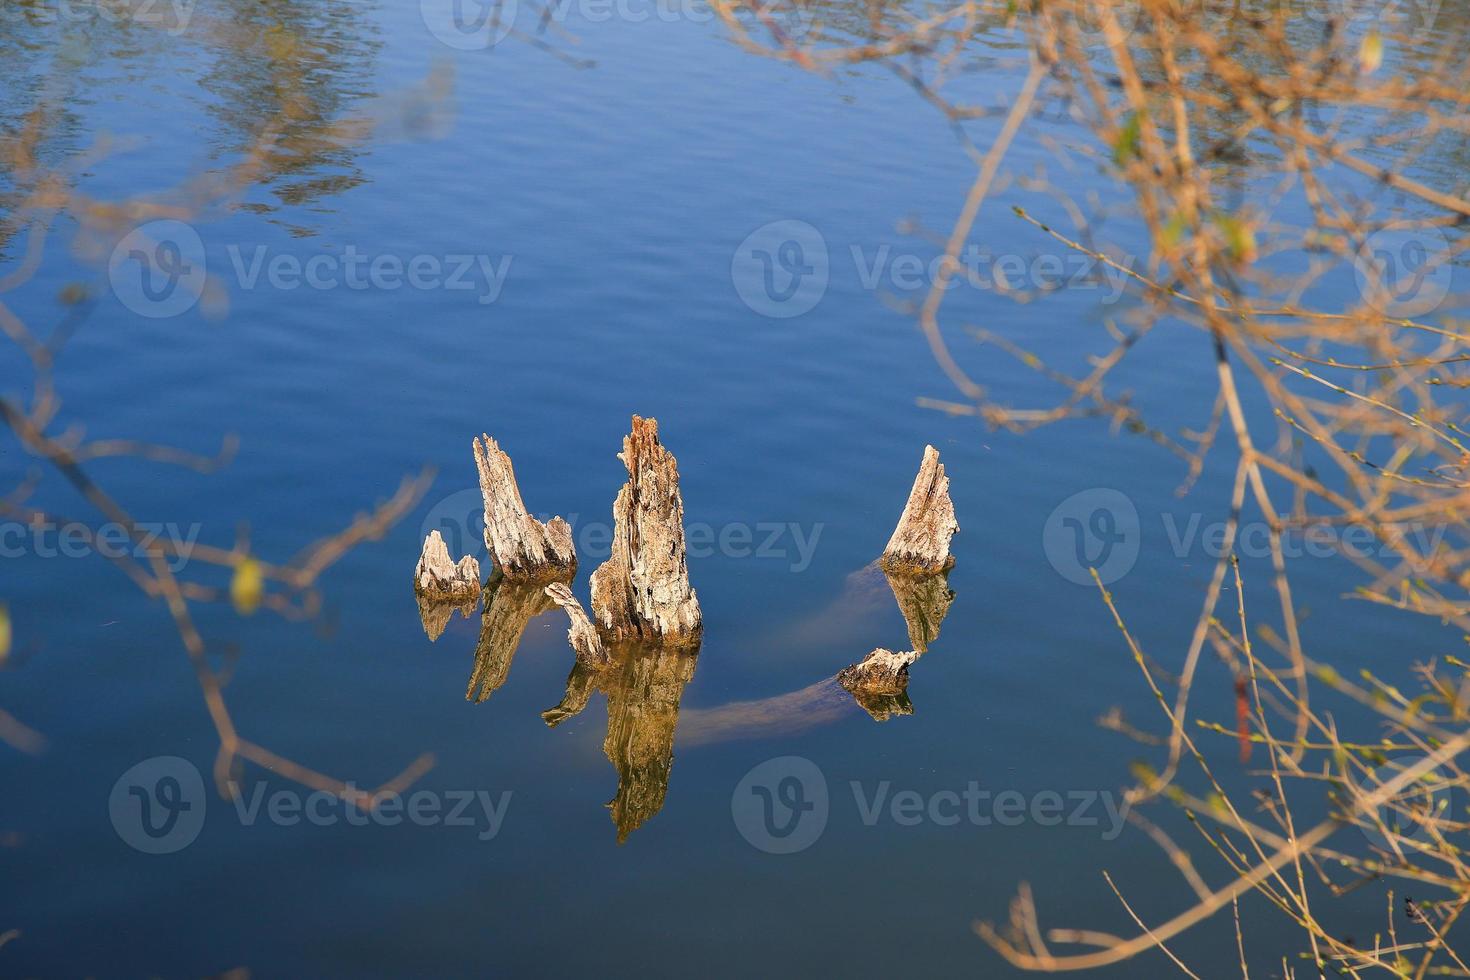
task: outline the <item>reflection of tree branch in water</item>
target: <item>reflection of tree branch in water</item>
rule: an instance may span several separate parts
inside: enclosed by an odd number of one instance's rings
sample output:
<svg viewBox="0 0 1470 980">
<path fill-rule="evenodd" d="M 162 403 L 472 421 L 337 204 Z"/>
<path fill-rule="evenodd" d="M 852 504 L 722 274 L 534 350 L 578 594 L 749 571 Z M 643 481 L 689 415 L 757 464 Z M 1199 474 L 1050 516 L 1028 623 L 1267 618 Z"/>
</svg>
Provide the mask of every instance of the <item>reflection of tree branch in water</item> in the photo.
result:
<svg viewBox="0 0 1470 980">
<path fill-rule="evenodd" d="M 322 38 L 351 37 L 356 31 L 323 31 L 312 17 L 323 12 L 362 26 L 356 7 L 340 3 L 310 7 L 272 2 L 248 5 L 251 16 L 273 17 L 270 30 L 250 32 L 228 22 L 205 24 L 190 36 L 223 49 L 220 65 L 245 63 L 230 56 L 244 45 L 284 46 L 251 63 L 266 74 L 248 97 L 251 112 L 227 117 L 244 135 L 230 147 L 238 158 L 222 169 L 185 180 L 161 194 L 108 202 L 78 191 L 76 179 L 118 148 L 106 138 L 84 146 L 77 119 L 59 108 L 74 85 L 75 58 L 52 58 L 43 77 L 14 91 L 41 93 L 28 111 L 0 101 L 0 173 L 0 246 L 27 230 L 25 252 L 0 279 L 0 294 L 16 291 L 34 278 L 53 227 L 64 216 L 79 224 L 73 250 L 87 259 L 100 258 L 140 223 L 154 219 L 200 220 L 236 207 L 249 188 L 323 167 L 346 165 L 349 151 L 376 134 L 415 135 L 448 97 L 448 74 L 435 73 L 419 93 L 400 103 L 381 101 L 370 114 L 339 118 L 339 109 L 366 93 L 340 83 L 348 69 L 330 60 L 344 54 Z M 190 603 L 231 600 L 243 615 L 262 606 L 290 617 L 314 615 L 320 606 L 317 578 L 357 543 L 378 538 L 419 500 L 431 475 L 405 480 L 391 499 L 282 565 L 254 558 L 243 536 L 232 548 L 193 544 L 186 549 L 145 535 L 129 514 L 81 466 L 87 459 L 127 456 L 203 470 L 213 463 L 177 449 L 119 440 L 84 442 L 80 428 L 50 432 L 63 406 L 51 379 L 55 362 L 90 307 L 85 290 L 67 290 L 62 301 L 69 309 L 49 335 L 40 336 L 5 303 L 0 301 L 0 329 L 30 362 L 34 375 L 29 405 L 0 398 L 0 418 L 25 449 L 58 471 L 104 518 L 125 529 L 140 558 L 108 556 L 151 598 L 163 598 L 191 661 L 221 743 L 213 775 L 222 795 L 234 795 L 242 759 L 312 788 L 327 791 L 363 808 L 375 807 L 380 795 L 407 787 L 433 764 L 425 754 L 375 792 L 364 792 L 240 737 L 223 699 L 224 678 L 208 663 L 206 643 L 194 625 Z M 170 563 L 176 559 L 233 570 L 230 588 L 178 578 Z M 30 520 L 55 520 L 55 516 L 26 505 L 39 480 L 29 477 L 0 501 L 0 509 Z M 340 180 L 298 184 L 288 203 L 301 204 L 341 188 Z M 0 737 L 22 749 L 40 746 L 28 729 L 7 726 Z M 125 41 L 147 33 L 128 23 L 115 29 Z M 217 288 L 204 297 L 216 311 L 224 308 Z M 136 57 L 136 47 L 124 42 L 118 50 Z M 226 437 L 224 457 L 234 448 Z"/>
</svg>

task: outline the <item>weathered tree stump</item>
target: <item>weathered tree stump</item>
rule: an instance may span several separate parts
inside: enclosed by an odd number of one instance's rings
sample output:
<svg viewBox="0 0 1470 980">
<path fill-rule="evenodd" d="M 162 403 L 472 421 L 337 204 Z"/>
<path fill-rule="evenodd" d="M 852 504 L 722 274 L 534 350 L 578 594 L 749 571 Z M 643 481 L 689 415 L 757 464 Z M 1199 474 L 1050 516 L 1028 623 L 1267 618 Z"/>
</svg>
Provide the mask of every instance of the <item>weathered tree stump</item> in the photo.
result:
<svg viewBox="0 0 1470 980">
<path fill-rule="evenodd" d="M 608 655 L 599 634 L 570 588 L 566 583 L 558 582 L 547 586 L 544 591 L 546 595 L 566 612 L 570 621 L 568 639 L 579 661 L 594 667 L 600 667 L 608 663 Z"/>
<path fill-rule="evenodd" d="M 476 600 L 481 592 L 480 569 L 477 559 L 468 555 L 456 562 L 451 559 L 447 547 L 438 530 L 431 530 L 425 539 L 415 573 L 415 591 L 429 601 L 462 604 Z"/>
<path fill-rule="evenodd" d="M 572 530 L 565 520 L 558 516 L 543 524 L 531 516 L 525 508 L 510 459 L 489 435 L 483 435 L 473 445 L 484 506 L 485 542 L 495 562 L 506 578 L 541 582 L 571 578 L 575 571 L 576 561 Z"/>
<path fill-rule="evenodd" d="M 591 606 L 599 626 L 616 637 L 689 643 L 697 640 L 702 624 L 698 600 L 688 581 L 682 503 L 676 459 L 659 441 L 657 421 L 634 416 L 620 456 L 630 476 L 614 502 L 615 526 L 611 557 L 591 576 Z"/>
<path fill-rule="evenodd" d="M 912 714 L 912 707 L 907 696 L 909 667 L 920 655 L 915 652 L 895 652 L 879 648 L 869 653 L 862 662 L 850 666 L 838 673 L 837 680 L 875 720 L 883 721 L 896 714 Z"/>
<path fill-rule="evenodd" d="M 946 570 L 954 563 L 949 551 L 950 540 L 959 529 L 948 490 L 949 481 L 936 449 L 931 445 L 925 447 L 922 463 L 900 520 L 883 553 L 881 563 L 886 571 L 904 574 L 931 574 Z"/>
</svg>

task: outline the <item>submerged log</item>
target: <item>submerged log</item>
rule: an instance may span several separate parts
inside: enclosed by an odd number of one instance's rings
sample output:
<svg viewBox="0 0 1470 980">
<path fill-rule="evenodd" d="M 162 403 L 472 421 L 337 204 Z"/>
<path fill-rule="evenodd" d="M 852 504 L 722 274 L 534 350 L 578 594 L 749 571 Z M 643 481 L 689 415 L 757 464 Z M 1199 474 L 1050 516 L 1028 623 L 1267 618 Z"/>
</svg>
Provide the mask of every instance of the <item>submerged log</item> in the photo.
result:
<svg viewBox="0 0 1470 980">
<path fill-rule="evenodd" d="M 920 656 L 916 651 L 896 652 L 878 648 L 869 653 L 862 662 L 850 666 L 838 673 L 837 680 L 875 720 L 882 721 L 896 714 L 912 714 L 912 707 L 907 696 L 909 666 Z"/>
<path fill-rule="evenodd" d="M 467 555 L 455 563 L 450 557 L 447 547 L 437 529 L 429 532 L 425 539 L 415 573 L 415 591 L 427 600 L 459 603 L 472 602 L 479 597 L 481 591 L 480 568 L 476 558 Z"/>
<path fill-rule="evenodd" d="M 625 639 L 656 639 L 682 643 L 697 641 L 702 623 L 698 600 L 688 581 L 682 503 L 676 459 L 659 441 L 657 421 L 634 416 L 620 456 L 630 476 L 614 502 L 615 529 L 611 556 L 591 577 L 591 605 L 599 626 L 613 635 Z"/>
<path fill-rule="evenodd" d="M 547 586 L 544 591 L 546 595 L 566 612 L 570 621 L 568 638 L 579 662 L 598 668 L 608 662 L 608 656 L 598 632 L 567 584 L 559 582 Z"/>
<path fill-rule="evenodd" d="M 936 449 L 930 445 L 925 447 L 922 463 L 900 520 L 883 553 L 881 563 L 886 571 L 908 574 L 928 574 L 943 571 L 954 563 L 949 551 L 950 540 L 959 529 L 948 490 L 949 481 Z"/>
<path fill-rule="evenodd" d="M 559 515 L 544 524 L 531 517 L 525 508 L 510 459 L 489 435 L 482 435 L 473 445 L 484 507 L 485 542 L 495 562 L 507 578 L 534 581 L 546 581 L 570 578 L 576 570 L 576 560 L 571 528 Z"/>
</svg>

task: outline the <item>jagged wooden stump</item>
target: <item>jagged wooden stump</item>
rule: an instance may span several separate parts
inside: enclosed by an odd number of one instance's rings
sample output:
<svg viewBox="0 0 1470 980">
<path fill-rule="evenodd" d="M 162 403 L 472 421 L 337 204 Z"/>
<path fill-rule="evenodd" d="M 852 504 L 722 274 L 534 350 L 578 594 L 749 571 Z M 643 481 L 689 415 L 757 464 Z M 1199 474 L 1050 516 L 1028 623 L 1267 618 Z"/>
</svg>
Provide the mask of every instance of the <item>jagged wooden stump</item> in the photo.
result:
<svg viewBox="0 0 1470 980">
<path fill-rule="evenodd" d="M 591 577 L 591 606 L 599 626 L 613 636 L 626 639 L 655 639 L 680 643 L 697 641 L 702 624 L 698 600 L 688 581 L 682 503 L 676 459 L 659 441 L 657 420 L 634 416 L 620 456 L 630 477 L 614 502 L 615 529 L 611 556 Z"/>
<path fill-rule="evenodd" d="M 922 463 L 900 520 L 882 555 L 881 564 L 886 571 L 907 574 L 930 574 L 944 571 L 954 563 L 949 551 L 950 540 L 959 529 L 948 490 L 949 481 L 936 449 L 931 445 L 925 447 Z"/>
<path fill-rule="evenodd" d="M 525 508 L 510 459 L 490 436 L 484 435 L 473 442 L 473 448 L 484 505 L 485 541 L 495 563 L 507 578 L 541 582 L 571 578 L 575 571 L 576 561 L 572 530 L 565 520 L 558 516 L 543 524 L 531 516 Z"/>
<path fill-rule="evenodd" d="M 438 530 L 431 530 L 425 539 L 415 573 L 415 591 L 428 600 L 461 604 L 475 601 L 481 593 L 480 568 L 477 559 L 468 555 L 455 562 L 450 557 L 447 547 Z"/>
<path fill-rule="evenodd" d="M 875 720 L 883 721 L 894 715 L 912 714 L 912 707 L 907 696 L 909 666 L 920 656 L 916 651 L 896 652 L 878 648 L 869 653 L 860 663 L 852 665 L 839 672 L 836 679 Z"/>
<path fill-rule="evenodd" d="M 558 582 L 547 586 L 544 591 L 546 595 L 566 612 L 570 621 L 568 639 L 579 661 L 595 667 L 608 663 L 608 655 L 600 636 L 567 583 Z"/>
</svg>

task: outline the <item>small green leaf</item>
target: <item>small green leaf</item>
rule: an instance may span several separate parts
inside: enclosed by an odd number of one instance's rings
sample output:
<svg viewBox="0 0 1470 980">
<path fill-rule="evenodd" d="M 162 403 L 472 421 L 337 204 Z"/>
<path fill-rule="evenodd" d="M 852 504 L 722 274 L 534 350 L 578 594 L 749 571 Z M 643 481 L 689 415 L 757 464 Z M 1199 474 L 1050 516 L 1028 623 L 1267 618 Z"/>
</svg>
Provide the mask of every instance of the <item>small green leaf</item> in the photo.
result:
<svg viewBox="0 0 1470 980">
<path fill-rule="evenodd" d="M 1128 114 L 1114 141 L 1113 150 L 1113 158 L 1116 165 L 1122 168 L 1131 160 L 1139 156 L 1139 151 L 1141 128 L 1141 116 L 1135 111 Z"/>
<path fill-rule="evenodd" d="M 1168 221 L 1162 231 L 1161 242 L 1166 249 L 1173 249 L 1182 239 L 1189 224 L 1182 213 L 1176 213 Z"/>
</svg>

